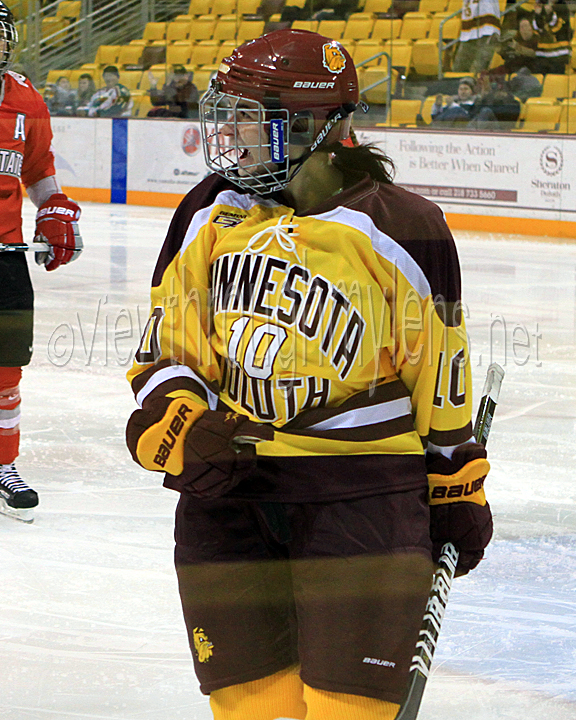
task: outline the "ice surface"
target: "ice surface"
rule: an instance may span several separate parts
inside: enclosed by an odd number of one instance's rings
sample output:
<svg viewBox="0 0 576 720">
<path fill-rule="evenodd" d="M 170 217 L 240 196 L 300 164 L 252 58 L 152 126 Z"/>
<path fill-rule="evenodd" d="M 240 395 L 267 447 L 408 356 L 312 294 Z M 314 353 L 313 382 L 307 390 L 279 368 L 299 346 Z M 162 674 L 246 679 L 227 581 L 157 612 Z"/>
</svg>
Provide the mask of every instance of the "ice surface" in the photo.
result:
<svg viewBox="0 0 576 720">
<path fill-rule="evenodd" d="M 172 565 L 172 527 L 176 494 L 161 488 L 159 476 L 139 469 L 130 459 L 123 440 L 125 421 L 135 406 L 124 375 L 148 312 L 148 287 L 155 259 L 172 214 L 172 210 L 84 204 L 81 227 L 87 249 L 78 261 L 51 274 L 31 264 L 36 294 L 36 352 L 23 380 L 22 452 L 17 467 L 42 498 L 34 525 L 28 526 L 0 516 L 0 594 L 3 610 L 0 631 L 0 716 L 4 720 L 92 719 L 121 720 L 210 720 L 208 702 L 198 691 L 187 644 Z M 576 245 L 460 232 L 456 234 L 460 253 L 477 404 L 489 361 L 498 361 L 507 371 L 489 445 L 492 469 L 486 488 L 495 514 L 496 535 L 479 570 L 455 581 L 431 677 L 421 711 L 421 720 L 573 720 L 576 716 L 576 362 Z M 33 208 L 26 202 L 26 237 L 31 237 Z"/>
</svg>

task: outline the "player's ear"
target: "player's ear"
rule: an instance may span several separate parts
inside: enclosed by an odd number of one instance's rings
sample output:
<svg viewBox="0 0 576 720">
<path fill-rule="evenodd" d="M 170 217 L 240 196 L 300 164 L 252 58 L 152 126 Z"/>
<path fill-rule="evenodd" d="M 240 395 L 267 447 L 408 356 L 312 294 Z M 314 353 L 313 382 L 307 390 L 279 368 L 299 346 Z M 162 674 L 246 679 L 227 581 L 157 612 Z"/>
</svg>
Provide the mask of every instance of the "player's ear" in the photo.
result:
<svg viewBox="0 0 576 720">
<path fill-rule="evenodd" d="M 292 114 L 290 118 L 289 139 L 289 144 L 308 147 L 312 144 L 315 138 L 315 125 L 313 113 L 309 111 L 300 111 Z"/>
</svg>

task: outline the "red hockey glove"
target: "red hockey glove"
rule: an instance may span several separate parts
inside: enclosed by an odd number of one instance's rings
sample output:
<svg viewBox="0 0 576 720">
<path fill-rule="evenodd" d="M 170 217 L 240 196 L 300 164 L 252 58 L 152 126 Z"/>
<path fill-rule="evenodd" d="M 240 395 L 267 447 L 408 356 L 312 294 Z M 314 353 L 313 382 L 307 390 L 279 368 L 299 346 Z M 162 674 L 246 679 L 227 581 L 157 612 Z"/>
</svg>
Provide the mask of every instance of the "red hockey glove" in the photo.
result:
<svg viewBox="0 0 576 720">
<path fill-rule="evenodd" d="M 51 247 L 49 252 L 36 252 L 36 261 L 39 265 L 44 264 L 48 271 L 53 270 L 76 259 L 83 249 L 83 244 L 77 224 L 81 211 L 78 205 L 64 194 L 58 193 L 51 196 L 38 210 L 36 217 L 36 228 L 34 241 L 48 243 Z"/>
<path fill-rule="evenodd" d="M 189 429 L 205 410 L 203 406 L 184 397 L 171 398 L 167 397 L 158 397 L 144 404 L 145 409 L 135 411 L 129 419 L 126 430 L 126 440 L 133 459 L 145 469 L 165 472 L 177 476 L 182 473 L 184 465 L 184 442 Z"/>
<path fill-rule="evenodd" d="M 256 468 L 256 453 L 254 445 L 259 442 L 273 440 L 275 431 L 272 426 L 253 422 L 246 416 L 238 413 L 206 410 L 202 416 L 193 426 L 186 437 L 184 453 L 184 471 L 182 475 L 182 490 L 198 497 L 213 498 L 223 495 L 228 492 L 249 475 Z"/>
<path fill-rule="evenodd" d="M 429 454 L 426 459 L 427 463 L 429 486 L 429 500 L 431 519 L 431 537 L 433 544 L 433 560 L 438 561 L 443 543 L 452 542 L 460 553 L 456 574 L 464 575 L 477 566 L 484 554 L 484 549 L 491 540 L 493 529 L 491 511 L 485 497 L 483 486 L 486 475 L 490 468 L 483 445 L 476 443 L 467 443 L 456 448 L 451 460 L 439 454 Z"/>
</svg>

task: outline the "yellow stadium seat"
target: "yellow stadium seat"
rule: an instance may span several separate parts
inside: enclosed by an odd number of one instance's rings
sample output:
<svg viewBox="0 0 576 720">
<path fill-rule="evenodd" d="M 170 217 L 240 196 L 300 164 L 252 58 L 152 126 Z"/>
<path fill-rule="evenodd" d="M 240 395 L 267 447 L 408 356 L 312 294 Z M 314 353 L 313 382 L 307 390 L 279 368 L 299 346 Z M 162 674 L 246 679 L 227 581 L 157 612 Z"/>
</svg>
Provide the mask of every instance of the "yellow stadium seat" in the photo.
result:
<svg viewBox="0 0 576 720">
<path fill-rule="evenodd" d="M 191 56 L 194 49 L 190 42 L 180 41 L 168 47 L 166 53 L 166 64 L 170 66 L 177 65 L 187 65 L 190 61 Z"/>
<path fill-rule="evenodd" d="M 166 41 L 170 43 L 187 40 L 189 39 L 191 27 L 191 23 L 185 22 L 175 21 L 168 23 L 166 34 Z"/>
<path fill-rule="evenodd" d="M 371 39 L 383 40 L 394 39 L 399 37 L 402 26 L 402 20 L 398 18 L 380 18 L 375 21 L 373 28 Z"/>
<path fill-rule="evenodd" d="M 211 8 L 212 0 L 191 0 L 189 6 L 188 10 L 188 14 L 193 16 L 204 15 L 210 14 Z"/>
<path fill-rule="evenodd" d="M 292 22 L 291 29 L 298 30 L 306 30 L 312 32 L 317 32 L 318 25 L 318 21 L 308 20 L 296 20 Z"/>
<path fill-rule="evenodd" d="M 371 58 L 384 50 L 383 46 L 378 40 L 361 40 L 356 43 L 353 54 L 353 59 L 356 66 L 365 61 L 370 60 L 362 67 L 373 67 L 379 65 L 383 56 L 377 57 L 375 59 L 369 60 Z"/>
<path fill-rule="evenodd" d="M 234 14 L 236 13 L 236 0 L 213 0 L 210 13 L 213 15 L 220 16 Z"/>
<path fill-rule="evenodd" d="M 412 46 L 409 42 L 400 40 L 390 40 L 385 43 L 383 49 L 390 56 L 392 67 L 400 69 L 403 75 L 407 75 L 412 65 Z"/>
<path fill-rule="evenodd" d="M 428 34 L 429 39 L 439 39 L 439 32 L 441 23 L 445 20 L 442 28 L 443 36 L 443 41 L 458 39 L 460 35 L 461 24 L 461 20 L 459 16 L 446 20 L 449 17 L 450 13 L 447 12 L 443 13 L 437 13 L 432 16 L 432 19 Z"/>
<path fill-rule="evenodd" d="M 286 2 L 286 6 L 289 7 L 293 7 L 304 8 L 305 4 L 306 4 L 306 0 L 287 0 Z"/>
<path fill-rule="evenodd" d="M 566 134 L 576 134 L 576 99 L 569 98 L 562 101 L 558 127 L 556 132 Z"/>
<path fill-rule="evenodd" d="M 369 13 L 354 13 L 349 16 L 342 37 L 343 39 L 364 40 L 369 38 L 374 24 L 374 17 Z"/>
<path fill-rule="evenodd" d="M 41 20 L 41 34 L 43 39 L 49 39 L 48 45 L 59 46 L 63 44 L 66 38 L 68 23 L 63 19 L 56 17 L 48 17 Z"/>
<path fill-rule="evenodd" d="M 420 113 L 424 121 L 428 124 L 432 123 L 431 111 L 436 99 L 436 95 L 431 95 L 426 97 L 421 106 Z"/>
<path fill-rule="evenodd" d="M 237 30 L 237 15 L 222 15 L 217 22 L 212 35 L 212 39 L 220 41 L 235 39 Z"/>
<path fill-rule="evenodd" d="M 150 88 L 150 83 L 149 72 L 152 74 L 156 81 L 157 87 L 161 89 L 166 81 L 166 70 L 151 70 L 146 72 L 141 73 L 141 78 L 139 86 L 139 89 L 148 91 Z"/>
<path fill-rule="evenodd" d="M 460 11 L 462 10 L 463 4 L 462 0 L 449 0 L 448 3 L 446 10 L 447 13 L 451 14 L 455 12 Z"/>
<path fill-rule="evenodd" d="M 242 20 L 239 25 L 236 37 L 238 45 L 261 36 L 263 34 L 265 25 L 264 21 L 254 20 Z"/>
<path fill-rule="evenodd" d="M 119 53 L 122 46 L 118 45 L 100 45 L 96 53 L 95 62 L 100 65 L 116 65 Z"/>
<path fill-rule="evenodd" d="M 72 22 L 79 18 L 81 9 L 81 0 L 61 0 L 58 4 L 56 11 L 56 17 Z"/>
<path fill-rule="evenodd" d="M 421 39 L 415 41 L 412 47 L 412 55 L 411 57 L 413 70 L 419 75 L 430 76 L 437 75 L 439 61 L 438 40 Z"/>
<path fill-rule="evenodd" d="M 237 43 L 233 40 L 223 42 L 218 48 L 215 61 L 216 64 L 219 65 L 224 57 L 229 57 L 237 46 Z"/>
<path fill-rule="evenodd" d="M 387 104 L 387 89 L 388 83 L 385 79 L 387 76 L 387 69 L 380 66 L 362 69 L 359 75 L 359 79 L 362 97 L 369 103 L 374 104 Z M 395 90 L 398 72 L 393 69 L 391 75 L 392 84 L 391 87 L 391 93 Z M 380 83 L 373 88 L 365 91 L 364 88 L 368 88 L 376 82 Z"/>
<path fill-rule="evenodd" d="M 542 97 L 562 99 L 571 98 L 574 91 L 576 91 L 576 75 L 547 74 L 544 78 L 542 93 Z"/>
<path fill-rule="evenodd" d="M 404 39 L 409 39 L 413 40 L 426 38 L 431 24 L 431 16 L 426 13 L 412 12 L 406 12 L 402 21 L 402 27 L 399 38 Z"/>
<path fill-rule="evenodd" d="M 241 16 L 245 14 L 256 14 L 261 3 L 261 0 L 238 0 L 236 10 L 237 14 Z"/>
<path fill-rule="evenodd" d="M 189 61 L 194 66 L 214 65 L 219 46 L 218 41 L 211 40 L 206 41 L 202 41 L 195 45 L 192 51 L 188 62 L 181 63 L 187 65 Z"/>
<path fill-rule="evenodd" d="M 338 40 L 342 37 L 346 24 L 346 20 L 323 20 L 319 23 L 317 32 L 320 34 L 329 38 Z"/>
<path fill-rule="evenodd" d="M 148 22 L 145 27 L 143 35 L 143 39 L 150 43 L 160 40 L 165 40 L 166 34 L 166 27 L 167 23 L 163 22 Z"/>
<path fill-rule="evenodd" d="M 120 48 L 116 64 L 119 68 L 124 68 L 128 65 L 137 65 L 142 55 L 143 48 L 139 46 L 125 45 Z"/>
<path fill-rule="evenodd" d="M 120 77 L 119 82 L 130 90 L 136 90 L 139 86 L 143 76 L 147 74 L 140 71 L 120 71 Z"/>
<path fill-rule="evenodd" d="M 427 13 L 431 13 L 444 12 L 447 4 L 447 0 L 420 0 L 418 10 L 420 12 Z"/>
<path fill-rule="evenodd" d="M 420 112 L 421 106 L 421 100 L 417 99 L 405 99 L 393 98 L 386 119 L 386 125 L 393 127 L 399 127 L 411 125 L 416 126 L 416 115 Z"/>
<path fill-rule="evenodd" d="M 201 94 L 205 92 L 208 88 L 212 77 L 214 74 L 214 70 L 201 68 L 194 71 L 193 81 L 196 86 Z"/>
<path fill-rule="evenodd" d="M 366 1 L 362 9 L 364 12 L 377 13 L 383 13 L 387 12 L 390 8 L 392 4 L 392 0 L 366 0 Z"/>
<path fill-rule="evenodd" d="M 537 132 L 554 131 L 560 119 L 561 107 L 552 98 L 528 98 L 524 106 L 524 118 L 519 128 L 522 132 Z"/>
<path fill-rule="evenodd" d="M 210 15 L 203 15 L 196 18 L 190 26 L 190 30 L 189 39 L 192 41 L 197 41 L 209 39 L 212 39 L 213 34 L 216 23 L 216 18 Z"/>
<path fill-rule="evenodd" d="M 86 63 L 81 65 L 80 69 L 84 72 L 89 74 L 93 77 L 97 77 L 103 68 L 99 64 L 93 63 Z"/>
<path fill-rule="evenodd" d="M 137 45 L 141 47 L 146 47 L 148 43 L 147 42 L 147 41 L 141 38 L 137 39 L 134 39 L 129 41 L 129 45 Z"/>
</svg>

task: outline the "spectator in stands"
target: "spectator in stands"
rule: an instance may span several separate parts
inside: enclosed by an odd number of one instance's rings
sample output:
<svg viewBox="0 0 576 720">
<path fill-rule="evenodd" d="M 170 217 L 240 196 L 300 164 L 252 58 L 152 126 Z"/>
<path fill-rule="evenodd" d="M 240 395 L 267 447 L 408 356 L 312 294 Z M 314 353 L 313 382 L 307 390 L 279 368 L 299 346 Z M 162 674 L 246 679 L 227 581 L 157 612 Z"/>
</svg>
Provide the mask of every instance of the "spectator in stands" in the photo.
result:
<svg viewBox="0 0 576 720">
<path fill-rule="evenodd" d="M 523 66 L 513 78 L 511 78 L 508 84 L 510 92 L 522 102 L 524 102 L 530 97 L 540 97 L 542 93 L 542 85 L 536 77 L 531 72 L 528 67 Z"/>
<path fill-rule="evenodd" d="M 71 116 L 75 115 L 77 103 L 77 97 L 76 92 L 71 88 L 71 84 L 66 76 L 60 76 L 56 83 L 48 86 L 44 94 L 44 99 L 48 107 L 50 114 L 54 116 Z"/>
<path fill-rule="evenodd" d="M 175 65 L 169 81 L 163 87 L 161 91 L 157 89 L 157 81 L 153 73 L 149 72 L 151 102 L 155 107 L 148 112 L 148 117 L 165 117 L 188 118 L 197 117 L 198 113 L 199 92 L 193 81 L 193 73 L 188 71 L 181 65 Z"/>
<path fill-rule="evenodd" d="M 83 73 L 78 80 L 77 99 L 76 116 L 85 116 L 87 113 L 89 104 L 92 97 L 96 92 L 96 87 L 92 76 L 88 73 Z"/>
<path fill-rule="evenodd" d="M 499 0 L 463 0 L 460 42 L 453 63 L 453 72 L 469 72 L 476 74 L 489 68 L 494 53 L 497 48 L 500 35 L 500 13 Z"/>
<path fill-rule="evenodd" d="M 105 87 L 97 91 L 90 100 L 88 107 L 87 113 L 89 117 L 126 117 L 130 116 L 133 103 L 129 90 L 119 82 L 119 74 L 118 69 L 114 66 L 108 66 L 104 68 L 103 77 Z"/>
<path fill-rule="evenodd" d="M 442 126 L 454 126 L 466 124 L 472 119 L 474 105 L 476 100 L 475 89 L 476 83 L 472 77 L 464 77 L 459 80 L 457 95 L 453 97 L 443 106 L 443 96 L 439 94 L 436 99 L 431 111 L 432 123 Z"/>
<path fill-rule="evenodd" d="M 570 24 L 570 12 L 564 0 L 560 0 L 555 4 L 551 2 L 544 4 L 538 0 L 536 0 L 533 18 L 533 27 L 539 34 L 539 42 L 535 53 L 536 57 L 535 71 L 544 74 L 550 73 L 559 74 L 565 74 L 571 55 L 571 49 L 570 44 L 572 36 L 572 30 Z"/>
<path fill-rule="evenodd" d="M 482 130 L 497 130 L 504 131 L 513 128 L 520 115 L 521 105 L 519 101 L 511 92 L 503 75 L 496 75 L 491 78 L 487 72 L 482 74 L 478 81 L 478 94 L 471 112 L 472 118 L 467 127 L 471 129 Z"/>
<path fill-rule="evenodd" d="M 504 41 L 500 46 L 499 53 L 505 61 L 504 70 L 506 74 L 515 73 L 524 67 L 528 68 L 531 72 L 535 72 L 536 58 L 536 51 L 539 41 L 539 35 L 535 30 L 529 18 L 525 17 L 519 20 L 517 32 L 510 38 Z"/>
</svg>

